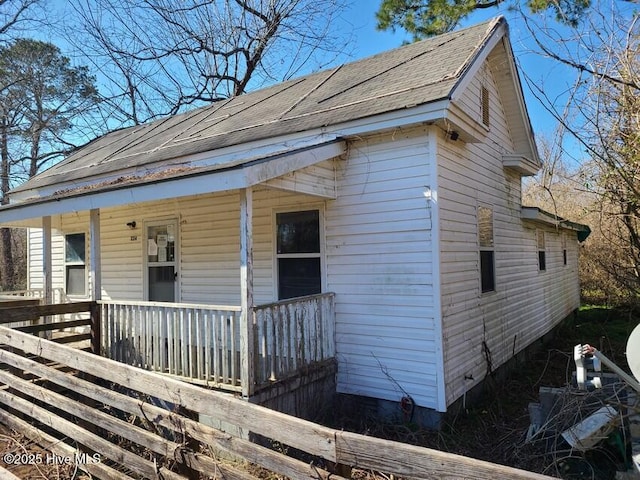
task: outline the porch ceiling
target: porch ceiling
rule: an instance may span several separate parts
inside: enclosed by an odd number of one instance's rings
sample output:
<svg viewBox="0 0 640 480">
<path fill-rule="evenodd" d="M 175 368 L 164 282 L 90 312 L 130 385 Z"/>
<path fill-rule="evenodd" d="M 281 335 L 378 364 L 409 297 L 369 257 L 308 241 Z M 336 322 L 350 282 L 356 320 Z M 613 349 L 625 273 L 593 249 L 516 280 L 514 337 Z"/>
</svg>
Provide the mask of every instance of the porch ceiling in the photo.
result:
<svg viewBox="0 0 640 480">
<path fill-rule="evenodd" d="M 298 148 L 272 155 L 228 164 L 187 170 L 183 172 L 172 171 L 165 176 L 155 175 L 125 179 L 120 182 L 90 185 L 64 191 L 45 197 L 0 207 L 0 226 L 40 226 L 40 218 L 72 212 L 119 206 L 130 204 L 239 189 L 264 184 L 277 188 L 295 189 L 287 186 L 287 182 L 274 182 L 274 179 L 288 175 L 324 161 L 343 155 L 346 151 L 346 141 L 339 139 L 334 139 L 320 144 Z M 334 197 L 335 188 L 326 188 L 326 180 L 323 188 L 304 192 L 310 194 L 330 198 Z"/>
</svg>

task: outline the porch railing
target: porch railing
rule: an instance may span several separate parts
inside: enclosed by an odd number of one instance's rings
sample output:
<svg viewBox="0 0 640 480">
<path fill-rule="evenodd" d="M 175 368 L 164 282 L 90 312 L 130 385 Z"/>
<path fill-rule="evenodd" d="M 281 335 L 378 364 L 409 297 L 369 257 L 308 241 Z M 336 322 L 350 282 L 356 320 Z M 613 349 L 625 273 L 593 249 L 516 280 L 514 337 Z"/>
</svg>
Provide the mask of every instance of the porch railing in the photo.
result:
<svg viewBox="0 0 640 480">
<path fill-rule="evenodd" d="M 240 388 L 240 340 L 239 329 L 240 307 L 232 306 L 215 306 L 145 302 L 101 301 L 101 321 L 102 355 L 138 367 L 188 378 L 192 381 L 234 390 Z"/>
<path fill-rule="evenodd" d="M 290 299 L 254 307 L 255 341 L 257 347 L 255 380 L 258 387 L 280 380 L 299 373 L 300 369 L 335 358 L 335 313 L 333 292 Z"/>
<path fill-rule="evenodd" d="M 14 297 L 34 299 L 44 299 L 44 289 L 39 288 L 37 289 L 31 289 L 8 291 L 0 291 L 0 296 Z M 63 288 L 52 288 L 52 304 L 66 303 L 69 301 Z"/>
<path fill-rule="evenodd" d="M 157 302 L 109 301 L 90 302 L 95 306 L 90 332 L 95 351 L 106 357 L 142 368 L 176 376 L 193 382 L 239 392 L 242 387 L 240 329 L 241 308 L 237 306 L 217 306 L 194 304 L 176 304 Z M 252 391 L 299 374 L 304 370 L 334 358 L 335 354 L 335 310 L 333 292 L 290 299 L 253 307 L 250 318 L 253 324 L 253 344 L 254 354 Z M 21 311 L 10 316 L 8 306 L 2 309 L 5 321 L 15 327 L 37 323 L 51 323 L 66 329 L 84 327 L 79 322 L 78 303 L 42 305 L 36 314 L 29 313 L 32 301 L 38 298 L 37 294 L 14 295 L 25 299 L 14 303 L 10 310 Z"/>
<path fill-rule="evenodd" d="M 0 291 L 0 309 L 4 309 L 8 308 L 33 306 L 42 304 L 44 300 L 44 289 L 24 289 L 26 290 Z M 56 304 L 69 303 L 63 288 L 56 288 L 52 290 L 52 303 Z M 57 321 L 55 322 L 81 318 L 76 314 L 69 315 L 67 314 L 60 314 L 49 318 L 50 321 Z M 39 322 L 39 318 L 26 321 L 16 322 L 6 325 L 11 328 L 28 326 Z"/>
</svg>

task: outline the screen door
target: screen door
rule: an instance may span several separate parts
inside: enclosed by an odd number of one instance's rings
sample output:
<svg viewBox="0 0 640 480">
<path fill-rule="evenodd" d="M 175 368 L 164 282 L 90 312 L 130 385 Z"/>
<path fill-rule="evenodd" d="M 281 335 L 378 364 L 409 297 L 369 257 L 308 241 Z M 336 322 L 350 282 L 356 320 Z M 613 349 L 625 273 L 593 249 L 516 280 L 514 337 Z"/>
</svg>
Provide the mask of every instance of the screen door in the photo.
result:
<svg viewBox="0 0 640 480">
<path fill-rule="evenodd" d="M 147 300 L 163 302 L 177 302 L 177 278 L 178 274 L 177 267 L 177 220 L 150 223 L 146 224 L 146 248 Z"/>
</svg>

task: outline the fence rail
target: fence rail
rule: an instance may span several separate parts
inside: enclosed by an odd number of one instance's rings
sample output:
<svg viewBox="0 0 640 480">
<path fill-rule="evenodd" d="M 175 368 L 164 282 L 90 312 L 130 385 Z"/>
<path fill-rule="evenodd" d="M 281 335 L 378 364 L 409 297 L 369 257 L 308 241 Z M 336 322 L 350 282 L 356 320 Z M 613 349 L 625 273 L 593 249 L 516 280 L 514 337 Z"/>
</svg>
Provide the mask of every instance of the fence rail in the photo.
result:
<svg viewBox="0 0 640 480">
<path fill-rule="evenodd" d="M 336 430 L 270 410 L 223 393 L 205 389 L 164 375 L 130 366 L 0 326 L 0 375 L 0 422 L 36 441 L 59 455 L 74 456 L 76 446 L 98 456 L 99 462 L 78 462 L 77 467 L 99 478 L 163 478 L 173 480 L 192 478 L 199 473 L 216 478 L 253 479 L 252 474 L 231 463 L 220 460 L 219 451 L 242 458 L 286 477 L 298 479 L 342 479 L 322 466 L 336 463 L 367 470 L 375 470 L 409 479 L 440 478 L 543 480 L 549 477 L 448 453 Z M 179 412 L 192 411 L 199 417 L 203 415 L 265 437 L 284 446 L 275 451 L 213 428 Z M 305 461 L 281 453 L 291 450 L 306 452 Z M 324 460 L 309 464 L 308 455 Z M 161 407 L 161 401 L 171 404 L 171 409 Z"/>
<path fill-rule="evenodd" d="M 9 302 L 8 306 L 0 307 L 0 324 L 24 332 L 33 334 L 50 339 L 58 343 L 73 343 L 75 348 L 83 349 L 98 352 L 99 324 L 95 302 L 82 302 L 55 304 L 47 304 L 15 302 Z M 71 320 L 45 321 L 45 319 L 57 319 L 72 318 Z"/>
<path fill-rule="evenodd" d="M 240 340 L 239 329 L 240 307 L 230 306 L 213 306 L 151 302 L 100 301 L 101 317 L 102 353 L 105 357 L 150 370 L 188 378 L 193 381 L 226 388 L 237 389 L 240 385 Z"/>
<path fill-rule="evenodd" d="M 45 290 L 43 288 L 35 289 L 31 289 L 8 291 L 0 291 L 0 296 L 30 298 L 44 299 L 45 294 Z M 68 302 L 68 298 L 63 288 L 53 288 L 52 291 L 52 303 L 64 303 Z"/>
</svg>

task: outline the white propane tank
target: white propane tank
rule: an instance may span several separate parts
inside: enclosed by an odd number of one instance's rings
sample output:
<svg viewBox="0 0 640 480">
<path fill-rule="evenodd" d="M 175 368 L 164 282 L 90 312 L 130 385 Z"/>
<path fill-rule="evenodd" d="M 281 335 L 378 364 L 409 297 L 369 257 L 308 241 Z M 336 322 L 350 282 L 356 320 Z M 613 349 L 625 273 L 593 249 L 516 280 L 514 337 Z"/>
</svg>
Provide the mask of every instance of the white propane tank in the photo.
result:
<svg viewBox="0 0 640 480">
<path fill-rule="evenodd" d="M 626 350 L 627 361 L 630 369 L 632 373 L 639 382 L 640 380 L 640 323 L 634 329 L 628 339 Z"/>
</svg>

